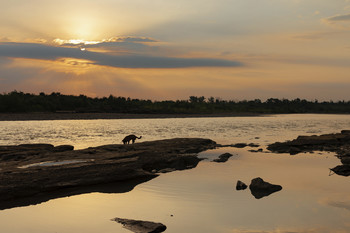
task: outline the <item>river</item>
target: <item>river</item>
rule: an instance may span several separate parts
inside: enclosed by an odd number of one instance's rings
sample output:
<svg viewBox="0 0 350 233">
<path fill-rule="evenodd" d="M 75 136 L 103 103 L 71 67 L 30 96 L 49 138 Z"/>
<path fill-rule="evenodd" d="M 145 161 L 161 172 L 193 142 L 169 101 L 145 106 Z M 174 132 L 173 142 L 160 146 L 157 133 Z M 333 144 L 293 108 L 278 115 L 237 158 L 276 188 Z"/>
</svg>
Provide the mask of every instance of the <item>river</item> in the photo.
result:
<svg viewBox="0 0 350 233">
<path fill-rule="evenodd" d="M 13 233 L 96 233 L 129 232 L 119 224 L 110 220 L 116 217 L 161 222 L 167 226 L 166 233 L 255 233 L 270 232 L 277 233 L 298 232 L 302 233 L 325 232 L 350 232 L 350 191 L 349 178 L 335 175 L 329 176 L 329 169 L 341 163 L 332 153 L 319 152 L 294 155 L 266 153 L 265 145 L 278 141 L 292 140 L 298 136 L 339 132 L 343 129 L 350 129 L 350 115 L 292 114 L 250 117 L 152 119 L 82 120 L 31 121 L 0 121 L 0 145 L 31 143 L 50 143 L 56 145 L 69 144 L 78 149 L 99 145 L 120 143 L 124 136 L 131 133 L 144 136 L 138 142 L 178 137 L 194 137 L 209 138 L 221 144 L 244 143 L 257 143 L 265 151 L 256 153 L 248 151 L 249 148 L 222 148 L 200 153 L 201 157 L 206 158 L 194 169 L 163 174 L 152 180 L 137 186 L 131 191 L 126 193 L 92 193 L 56 199 L 37 205 L 10 209 L 0 211 L 0 232 Z M 283 189 L 266 197 L 259 199 L 254 198 L 248 189 L 240 191 L 235 190 L 237 179 L 249 184 L 254 177 L 260 177 L 271 183 L 281 185 Z M 225 163 L 210 162 L 219 155 L 228 151 L 234 155 Z"/>
</svg>

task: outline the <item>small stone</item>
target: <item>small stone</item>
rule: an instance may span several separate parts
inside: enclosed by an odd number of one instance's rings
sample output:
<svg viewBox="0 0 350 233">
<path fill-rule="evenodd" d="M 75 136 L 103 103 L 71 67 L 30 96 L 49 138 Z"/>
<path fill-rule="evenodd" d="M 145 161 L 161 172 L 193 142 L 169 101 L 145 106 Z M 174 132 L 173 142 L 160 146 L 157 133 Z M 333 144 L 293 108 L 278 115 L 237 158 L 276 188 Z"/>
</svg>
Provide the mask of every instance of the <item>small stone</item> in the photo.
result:
<svg viewBox="0 0 350 233">
<path fill-rule="evenodd" d="M 247 185 L 243 182 L 239 180 L 238 179 L 236 186 L 236 190 L 245 190 L 247 187 Z"/>
</svg>

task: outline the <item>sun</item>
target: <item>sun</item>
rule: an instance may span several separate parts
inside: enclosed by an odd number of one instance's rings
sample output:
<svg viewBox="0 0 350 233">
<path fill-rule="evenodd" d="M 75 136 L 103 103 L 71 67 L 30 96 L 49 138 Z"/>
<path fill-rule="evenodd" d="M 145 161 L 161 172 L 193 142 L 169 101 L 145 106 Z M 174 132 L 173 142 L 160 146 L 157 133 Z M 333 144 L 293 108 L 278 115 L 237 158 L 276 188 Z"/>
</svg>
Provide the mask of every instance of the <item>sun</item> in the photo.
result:
<svg viewBox="0 0 350 233">
<path fill-rule="evenodd" d="M 85 15 L 76 15 L 73 17 L 68 18 L 70 19 L 66 19 L 65 28 L 65 37 L 73 38 L 71 43 L 80 43 L 84 41 L 90 41 L 97 37 L 99 33 L 98 20 L 94 19 L 94 17 L 89 17 Z"/>
</svg>

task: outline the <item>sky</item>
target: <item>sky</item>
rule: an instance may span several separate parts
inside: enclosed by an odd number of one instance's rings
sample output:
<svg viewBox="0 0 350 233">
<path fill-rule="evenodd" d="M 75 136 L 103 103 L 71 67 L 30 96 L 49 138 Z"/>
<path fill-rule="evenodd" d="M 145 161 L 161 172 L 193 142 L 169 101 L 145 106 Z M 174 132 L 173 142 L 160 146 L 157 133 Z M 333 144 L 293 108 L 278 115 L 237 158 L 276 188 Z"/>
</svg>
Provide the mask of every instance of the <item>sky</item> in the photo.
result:
<svg viewBox="0 0 350 233">
<path fill-rule="evenodd" d="M 37 94 L 41 92 L 49 93 L 54 92 L 77 95 L 81 94 L 93 97 L 101 97 L 110 95 L 155 100 L 165 100 L 186 99 L 190 96 L 214 97 L 229 100 L 243 100 L 277 98 L 317 100 L 350 100 L 350 0 L 147 0 L 64 0 L 58 1 L 36 0 L 0 0 L 0 93 L 6 93 L 14 90 Z"/>
</svg>

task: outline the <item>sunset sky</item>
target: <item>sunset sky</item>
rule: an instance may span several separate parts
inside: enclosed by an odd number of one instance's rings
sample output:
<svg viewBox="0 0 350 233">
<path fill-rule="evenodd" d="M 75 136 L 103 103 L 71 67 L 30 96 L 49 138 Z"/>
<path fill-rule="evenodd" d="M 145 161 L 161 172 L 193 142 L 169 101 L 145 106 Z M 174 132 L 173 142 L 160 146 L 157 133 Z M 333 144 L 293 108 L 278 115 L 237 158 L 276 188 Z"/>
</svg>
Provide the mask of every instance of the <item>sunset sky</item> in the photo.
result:
<svg viewBox="0 0 350 233">
<path fill-rule="evenodd" d="M 44 93 L 59 92 L 66 94 L 96 96 L 100 97 L 109 95 L 156 100 L 177 99 L 186 99 L 191 95 L 210 97 L 211 96 L 229 100 L 280 98 L 304 98 L 310 100 L 350 100 L 350 0 L 147 0 L 64 0 L 58 1 L 36 0 L 0 0 L 0 92 L 20 91 L 34 93 Z"/>
</svg>

